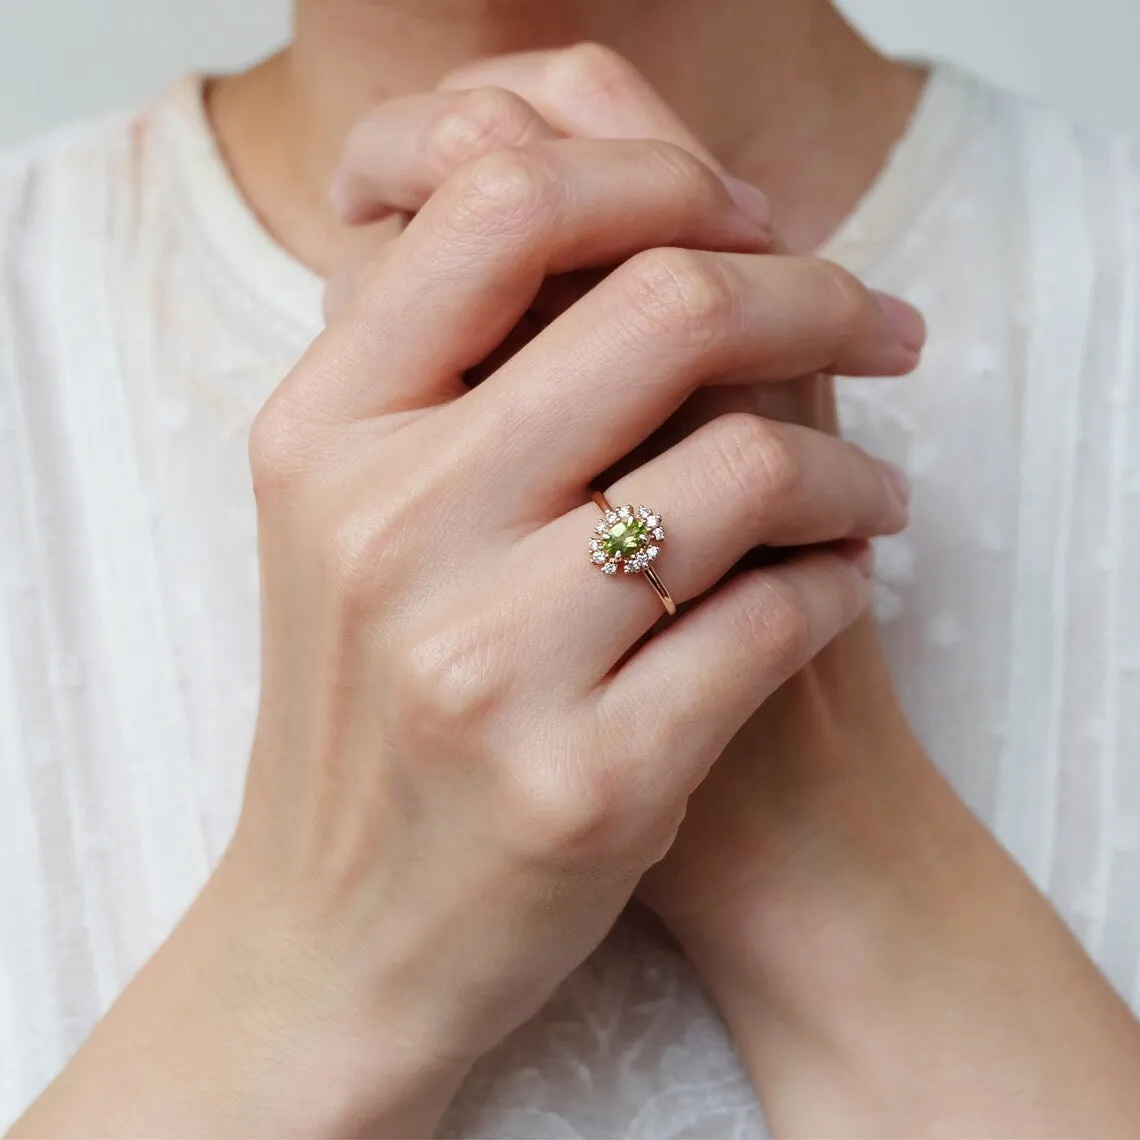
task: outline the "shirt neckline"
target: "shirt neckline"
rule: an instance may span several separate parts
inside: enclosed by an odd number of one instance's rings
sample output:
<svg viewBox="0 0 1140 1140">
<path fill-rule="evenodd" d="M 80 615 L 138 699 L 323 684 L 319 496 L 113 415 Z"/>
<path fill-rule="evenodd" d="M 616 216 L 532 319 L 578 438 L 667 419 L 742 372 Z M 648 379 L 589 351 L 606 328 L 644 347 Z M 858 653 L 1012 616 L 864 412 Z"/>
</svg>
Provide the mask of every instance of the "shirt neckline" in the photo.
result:
<svg viewBox="0 0 1140 1140">
<path fill-rule="evenodd" d="M 206 77 L 191 73 L 172 89 L 166 102 L 166 125 L 172 141 L 172 178 L 180 204 L 196 231 L 195 239 L 206 246 L 217 264 L 261 307 L 265 308 L 307 340 L 312 340 L 323 324 L 324 279 L 285 250 L 264 226 L 233 179 L 208 118 L 205 99 Z"/>
<path fill-rule="evenodd" d="M 198 232 L 197 240 L 208 246 L 215 259 L 259 305 L 270 309 L 301 338 L 311 339 L 322 326 L 324 280 L 286 251 L 269 233 L 234 182 L 211 127 L 205 107 L 205 76 L 191 73 L 172 89 L 165 103 L 167 125 L 172 134 L 172 166 L 178 192 Z M 913 116 L 871 186 L 832 236 L 820 248 L 817 255 L 839 262 L 857 274 L 865 273 L 905 233 L 936 190 L 938 178 L 963 137 L 973 101 L 981 87 L 974 78 L 951 64 L 934 62 Z"/>
<path fill-rule="evenodd" d="M 967 136 L 982 86 L 974 76 L 951 64 L 937 60 L 929 65 L 929 74 L 921 96 L 907 126 L 892 149 L 873 183 L 834 233 L 817 251 L 818 256 L 837 262 L 859 276 L 870 272 L 878 261 L 906 234 L 921 213 L 935 198 L 945 170 Z"/>
</svg>

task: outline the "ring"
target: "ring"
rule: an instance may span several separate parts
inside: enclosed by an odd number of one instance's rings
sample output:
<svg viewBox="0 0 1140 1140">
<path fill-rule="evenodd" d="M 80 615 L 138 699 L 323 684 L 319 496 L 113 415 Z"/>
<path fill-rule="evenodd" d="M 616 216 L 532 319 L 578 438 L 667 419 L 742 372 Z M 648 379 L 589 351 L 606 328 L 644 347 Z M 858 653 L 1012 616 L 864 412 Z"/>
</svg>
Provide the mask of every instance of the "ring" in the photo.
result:
<svg viewBox="0 0 1140 1140">
<path fill-rule="evenodd" d="M 651 564 L 658 558 L 665 535 L 661 517 L 644 505 L 636 509 L 627 505 L 614 510 L 603 493 L 595 492 L 592 498 L 604 515 L 596 527 L 588 548 L 591 562 L 607 575 L 615 575 L 620 568 L 627 574 L 642 574 L 656 593 L 668 615 L 676 615 L 677 605 Z"/>
</svg>

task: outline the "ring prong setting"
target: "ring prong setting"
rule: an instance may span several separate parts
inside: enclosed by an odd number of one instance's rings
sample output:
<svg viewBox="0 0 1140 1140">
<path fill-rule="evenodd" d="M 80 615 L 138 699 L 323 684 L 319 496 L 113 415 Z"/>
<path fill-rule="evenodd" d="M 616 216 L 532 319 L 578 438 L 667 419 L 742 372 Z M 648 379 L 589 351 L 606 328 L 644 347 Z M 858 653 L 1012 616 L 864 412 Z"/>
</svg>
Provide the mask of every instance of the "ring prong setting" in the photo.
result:
<svg viewBox="0 0 1140 1140">
<path fill-rule="evenodd" d="M 665 537 L 660 516 L 644 505 L 635 510 L 630 504 L 604 513 L 603 519 L 594 529 L 595 537 L 589 542 L 589 555 L 592 562 L 608 575 L 615 575 L 620 568 L 626 575 L 644 573 L 660 554 L 660 546 Z"/>
</svg>

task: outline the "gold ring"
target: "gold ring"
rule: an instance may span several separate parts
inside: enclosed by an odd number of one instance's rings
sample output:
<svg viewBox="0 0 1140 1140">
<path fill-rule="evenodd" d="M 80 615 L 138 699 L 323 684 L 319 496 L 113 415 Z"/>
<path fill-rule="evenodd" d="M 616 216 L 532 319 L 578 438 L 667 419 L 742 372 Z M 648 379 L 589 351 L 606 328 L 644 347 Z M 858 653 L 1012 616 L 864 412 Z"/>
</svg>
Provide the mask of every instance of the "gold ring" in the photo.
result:
<svg viewBox="0 0 1140 1140">
<path fill-rule="evenodd" d="M 604 516 L 596 526 L 588 548 L 591 562 L 607 575 L 614 575 L 621 569 L 627 574 L 641 574 L 653 588 L 668 615 L 673 616 L 677 610 L 676 604 L 652 565 L 658 557 L 666 536 L 662 520 L 656 512 L 643 505 L 635 509 L 629 505 L 614 509 L 602 492 L 594 492 L 593 499 Z"/>
</svg>

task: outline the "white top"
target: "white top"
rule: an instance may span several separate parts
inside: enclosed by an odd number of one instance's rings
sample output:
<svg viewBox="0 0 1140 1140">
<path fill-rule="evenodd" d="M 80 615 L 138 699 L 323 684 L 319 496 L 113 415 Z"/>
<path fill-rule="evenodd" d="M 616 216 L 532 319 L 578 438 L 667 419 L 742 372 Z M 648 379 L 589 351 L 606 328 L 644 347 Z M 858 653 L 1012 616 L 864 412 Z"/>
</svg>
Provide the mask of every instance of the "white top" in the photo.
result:
<svg viewBox="0 0 1140 1140">
<path fill-rule="evenodd" d="M 197 81 L 187 81 L 146 111 L 57 136 L 0 161 L 0 1129 L 16 1117 L 61 1066 L 201 887 L 234 824 L 258 692 L 256 539 L 244 439 L 253 414 L 320 326 L 321 282 L 272 244 L 231 185 L 208 131 Z M 851 437 L 909 470 L 916 488 L 909 534 L 881 544 L 879 614 L 903 702 L 936 763 L 1045 890 L 1128 1001 L 1140 1003 L 1140 149 L 940 67 L 887 170 L 826 253 L 927 311 L 933 338 L 917 378 L 844 383 L 842 412 Z M 762 1131 L 758 1111 L 723 1031 L 685 963 L 645 918 L 628 918 L 541 1015 L 478 1068 L 447 1120 L 448 1134 L 479 1137 L 752 1136 Z"/>
</svg>

